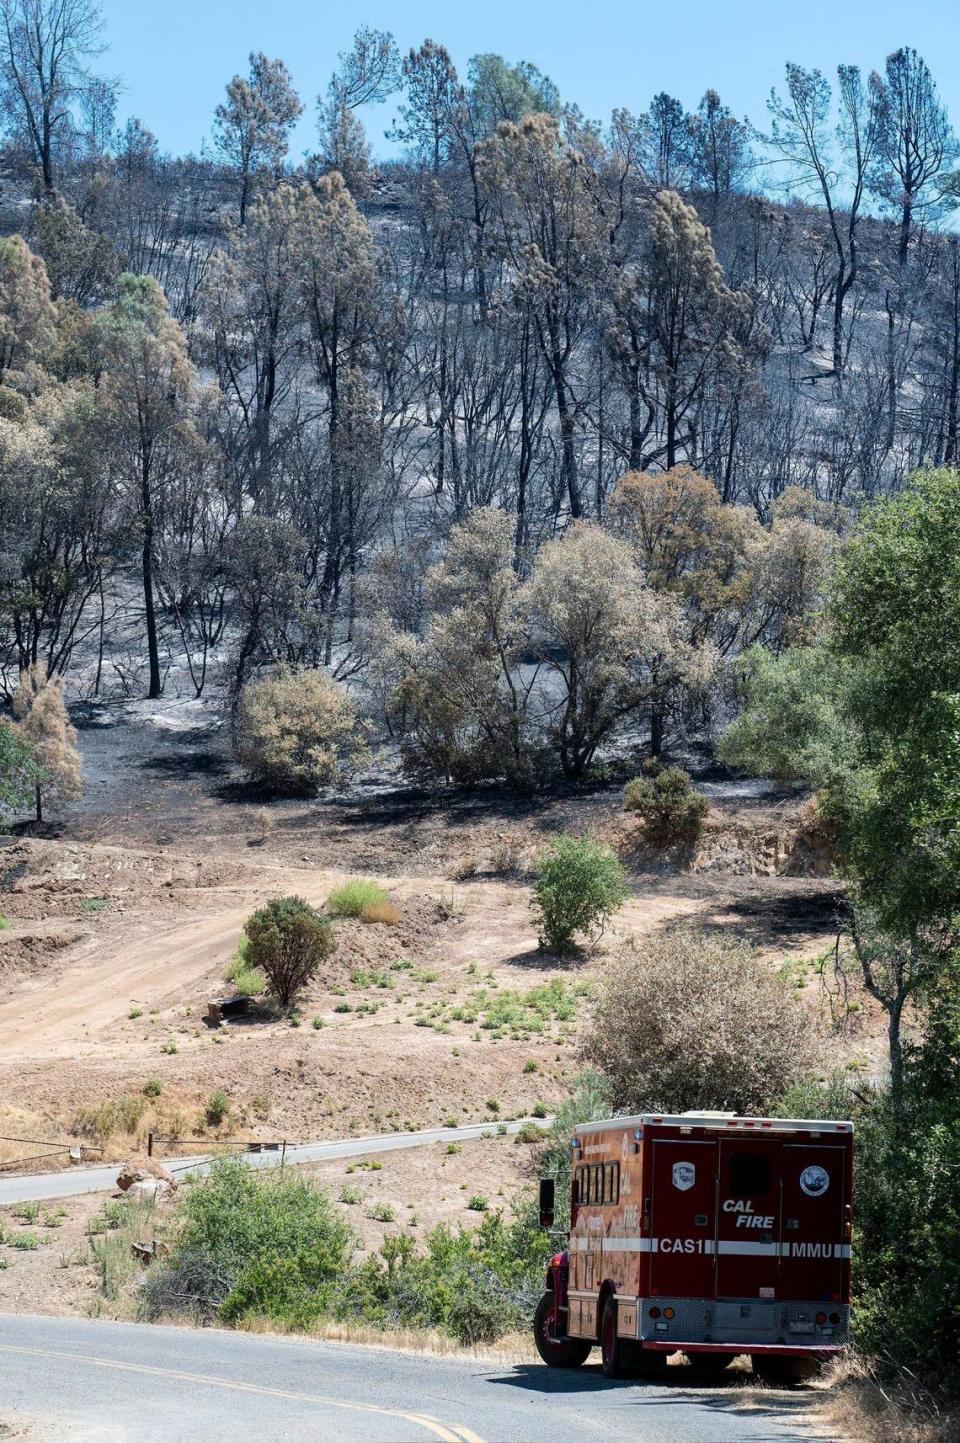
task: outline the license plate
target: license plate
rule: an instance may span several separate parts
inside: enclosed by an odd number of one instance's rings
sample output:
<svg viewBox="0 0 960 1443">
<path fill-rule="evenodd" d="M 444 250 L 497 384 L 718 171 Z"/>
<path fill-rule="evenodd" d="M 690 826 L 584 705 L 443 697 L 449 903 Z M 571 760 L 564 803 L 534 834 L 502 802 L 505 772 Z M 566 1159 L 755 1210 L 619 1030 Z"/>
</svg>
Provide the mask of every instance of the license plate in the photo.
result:
<svg viewBox="0 0 960 1443">
<path fill-rule="evenodd" d="M 792 1333 L 813 1334 L 815 1325 L 811 1322 L 791 1322 L 789 1325 L 789 1331 Z"/>
</svg>

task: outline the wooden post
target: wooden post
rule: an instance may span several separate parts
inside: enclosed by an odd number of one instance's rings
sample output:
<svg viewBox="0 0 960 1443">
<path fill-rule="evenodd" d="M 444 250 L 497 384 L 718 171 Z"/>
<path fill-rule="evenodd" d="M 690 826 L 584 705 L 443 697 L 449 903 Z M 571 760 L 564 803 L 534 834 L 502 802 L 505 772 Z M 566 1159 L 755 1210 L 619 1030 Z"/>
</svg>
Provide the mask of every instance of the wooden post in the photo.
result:
<svg viewBox="0 0 960 1443">
<path fill-rule="evenodd" d="M 147 1146 L 147 1156 L 152 1158 L 153 1154 L 154 1135 L 153 1131 L 148 1131 Z"/>
</svg>

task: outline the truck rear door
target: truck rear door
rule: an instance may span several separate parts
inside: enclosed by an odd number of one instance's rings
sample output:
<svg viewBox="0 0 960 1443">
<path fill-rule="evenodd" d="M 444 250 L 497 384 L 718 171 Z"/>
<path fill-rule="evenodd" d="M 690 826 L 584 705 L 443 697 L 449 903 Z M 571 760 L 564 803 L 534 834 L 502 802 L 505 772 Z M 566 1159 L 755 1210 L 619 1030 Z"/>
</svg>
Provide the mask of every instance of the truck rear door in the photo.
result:
<svg viewBox="0 0 960 1443">
<path fill-rule="evenodd" d="M 719 1146 L 719 1201 L 717 1239 L 717 1296 L 721 1298 L 760 1298 L 773 1299 L 778 1297 L 780 1219 L 781 1215 L 779 1141 L 768 1135 L 760 1137 L 740 1135 L 721 1139 Z"/>
<path fill-rule="evenodd" d="M 650 1292 L 654 1295 L 699 1297 L 713 1297 L 715 1258 L 713 1248 L 716 1224 L 716 1170 L 717 1144 L 715 1140 L 655 1139 L 653 1143 L 652 1183 L 650 1199 L 651 1217 L 651 1252 Z"/>
<path fill-rule="evenodd" d="M 811 1140 L 784 1143 L 782 1149 L 783 1211 L 781 1234 L 781 1297 L 785 1299 L 832 1302 L 840 1301 L 844 1294 L 844 1278 L 850 1251 L 849 1239 L 845 1237 L 847 1213 L 848 1146 Z"/>
</svg>

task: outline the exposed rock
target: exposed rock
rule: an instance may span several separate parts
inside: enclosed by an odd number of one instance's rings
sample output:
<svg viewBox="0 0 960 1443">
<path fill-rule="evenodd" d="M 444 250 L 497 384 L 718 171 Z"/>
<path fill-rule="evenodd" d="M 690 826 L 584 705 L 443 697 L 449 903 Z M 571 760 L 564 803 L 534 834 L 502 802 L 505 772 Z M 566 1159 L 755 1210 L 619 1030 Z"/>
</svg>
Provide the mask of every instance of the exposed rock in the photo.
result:
<svg viewBox="0 0 960 1443">
<path fill-rule="evenodd" d="M 137 1200 L 159 1202 L 169 1199 L 173 1195 L 176 1185 L 173 1180 L 167 1181 L 161 1178 L 145 1177 L 131 1183 L 126 1190 L 126 1197 Z"/>
<path fill-rule="evenodd" d="M 155 1160 L 145 1156 L 139 1155 L 133 1157 L 123 1164 L 116 1180 L 119 1189 L 131 1195 L 134 1186 L 142 1182 L 158 1181 L 168 1185 L 170 1192 L 176 1188 L 176 1180 L 171 1173 Z"/>
</svg>

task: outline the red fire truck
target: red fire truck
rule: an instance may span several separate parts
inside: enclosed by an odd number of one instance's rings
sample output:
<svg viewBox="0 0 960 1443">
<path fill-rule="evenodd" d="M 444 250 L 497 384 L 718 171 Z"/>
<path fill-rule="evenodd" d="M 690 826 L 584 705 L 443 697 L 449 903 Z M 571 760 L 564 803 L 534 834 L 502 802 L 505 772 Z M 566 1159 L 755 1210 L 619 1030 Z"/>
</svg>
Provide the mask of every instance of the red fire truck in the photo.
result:
<svg viewBox="0 0 960 1443">
<path fill-rule="evenodd" d="M 679 1350 L 700 1370 L 723 1369 L 739 1354 L 750 1354 L 755 1371 L 774 1380 L 799 1381 L 845 1344 L 849 1327 L 853 1130 L 851 1122 L 747 1118 L 708 1112 L 612 1118 L 575 1127 L 572 1142 L 573 1177 L 569 1245 L 552 1259 L 534 1324 L 537 1349 L 548 1366 L 579 1367 L 598 1343 L 606 1375 L 657 1372 Z M 541 1182 L 541 1223 L 553 1226 L 553 1183 Z"/>
</svg>

